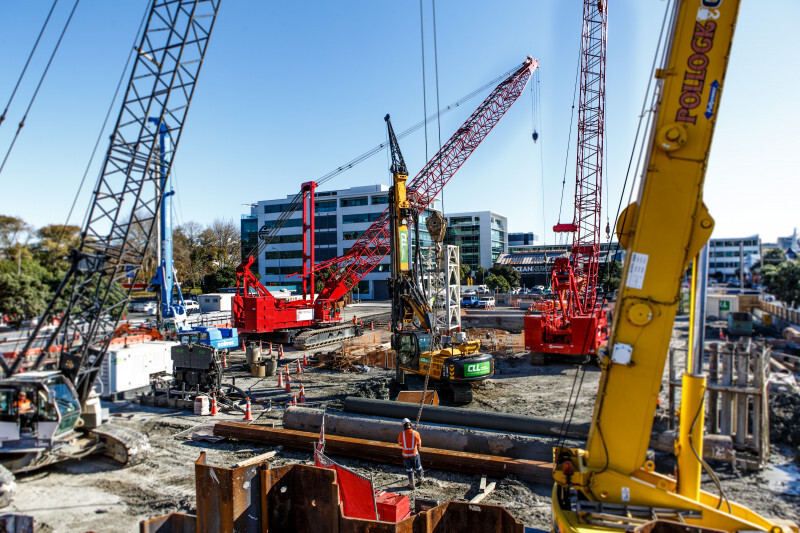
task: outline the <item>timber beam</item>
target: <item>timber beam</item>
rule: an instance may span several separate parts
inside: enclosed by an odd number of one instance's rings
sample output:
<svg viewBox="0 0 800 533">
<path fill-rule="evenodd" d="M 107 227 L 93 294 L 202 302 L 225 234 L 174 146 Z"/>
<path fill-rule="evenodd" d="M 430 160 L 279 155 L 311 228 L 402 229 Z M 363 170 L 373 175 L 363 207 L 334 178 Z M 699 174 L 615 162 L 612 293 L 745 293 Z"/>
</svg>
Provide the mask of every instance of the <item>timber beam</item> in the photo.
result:
<svg viewBox="0 0 800 533">
<path fill-rule="evenodd" d="M 535 483 L 553 484 L 552 463 L 521 459 L 514 459 L 497 456 L 422 447 L 420 453 L 423 467 L 474 474 L 484 474 L 491 477 L 502 478 L 508 475 L 513 475 L 520 479 Z M 214 427 L 214 435 L 223 437 L 256 442 L 273 445 L 282 445 L 305 450 L 312 452 L 319 439 L 318 433 L 283 429 L 236 422 L 217 422 Z M 326 435 L 325 440 L 325 450 L 326 454 L 348 456 L 385 463 L 402 464 L 401 448 L 395 444 L 365 439 Z"/>
</svg>

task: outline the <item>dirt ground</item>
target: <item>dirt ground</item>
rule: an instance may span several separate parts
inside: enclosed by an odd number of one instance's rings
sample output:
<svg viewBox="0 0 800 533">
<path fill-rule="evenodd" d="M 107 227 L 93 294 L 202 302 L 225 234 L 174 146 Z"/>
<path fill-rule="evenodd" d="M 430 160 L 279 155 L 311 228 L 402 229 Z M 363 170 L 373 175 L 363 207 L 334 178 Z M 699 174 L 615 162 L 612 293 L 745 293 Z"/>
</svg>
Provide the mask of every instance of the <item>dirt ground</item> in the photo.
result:
<svg viewBox="0 0 800 533">
<path fill-rule="evenodd" d="M 245 442 L 224 441 L 212 443 L 191 439 L 193 434 L 210 433 L 212 419 L 183 411 L 149 408 L 131 401 L 108 404 L 114 416 L 112 422 L 147 433 L 153 448 L 147 461 L 132 468 L 121 469 L 109 459 L 98 457 L 61 463 L 37 472 L 18 476 L 17 499 L 7 511 L 31 515 L 36 519 L 36 532 L 113 531 L 137 531 L 141 520 L 177 511 L 191 513 L 195 512 L 195 487 L 193 463 L 204 450 L 209 464 L 229 465 L 276 448 Z M 531 367 L 524 353 L 498 354 L 496 375 L 484 386 L 476 387 L 470 408 L 562 419 L 576 375 L 575 364 L 553 363 L 543 367 Z M 729 500 L 744 504 L 764 515 L 800 520 L 800 484 L 796 462 L 797 442 L 773 442 L 770 469 L 756 473 L 740 472 L 725 463 L 714 464 Z M 373 368 L 366 372 L 338 373 L 321 367 L 308 369 L 301 377 L 310 405 L 326 404 L 328 409 L 336 409 L 347 396 L 394 397 L 399 387 L 392 385 L 393 370 Z M 509 477 L 497 481 L 496 489 L 482 503 L 502 505 L 528 526 L 549 531 L 551 485 L 535 485 Z M 254 379 L 243 369 L 244 353 L 231 354 L 227 376 L 252 395 L 257 422 L 273 422 L 279 426 L 287 394 L 276 387 L 276 377 Z M 426 481 L 411 496 L 464 501 L 476 495 L 479 477 L 433 470 L 426 473 Z M 407 481 L 403 467 L 334 456 L 338 462 L 374 478 L 377 489 L 400 491 Z M 600 372 L 591 365 L 577 377 L 583 379 L 574 416 L 576 422 L 590 420 Z M 782 390 L 777 413 L 789 424 L 800 409 L 800 395 Z M 312 453 L 285 448 L 278 451 L 270 466 L 298 463 L 312 464 Z M 362 318 L 387 309 L 382 306 L 360 305 L 350 310 Z M 685 321 L 675 327 L 674 344 L 684 343 L 686 332 Z M 242 420 L 241 412 L 235 409 L 218 416 L 215 420 Z M 668 465 L 671 457 L 659 453 L 655 461 Z M 710 478 L 703 485 L 708 491 L 717 492 Z M 290 360 L 302 355 L 287 349 L 285 356 Z M 411 383 L 411 388 L 421 388 L 421 384 Z"/>
</svg>

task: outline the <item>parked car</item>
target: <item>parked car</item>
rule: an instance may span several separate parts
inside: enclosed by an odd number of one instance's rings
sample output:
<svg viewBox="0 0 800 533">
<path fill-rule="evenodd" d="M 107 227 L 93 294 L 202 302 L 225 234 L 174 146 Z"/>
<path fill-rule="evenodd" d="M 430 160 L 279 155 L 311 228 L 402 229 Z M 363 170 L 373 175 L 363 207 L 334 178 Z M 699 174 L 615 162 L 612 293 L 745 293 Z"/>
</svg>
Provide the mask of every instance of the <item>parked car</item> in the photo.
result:
<svg viewBox="0 0 800 533">
<path fill-rule="evenodd" d="M 200 308 L 199 303 L 193 300 L 185 300 L 184 302 L 186 311 L 188 316 L 194 312 L 199 312 Z"/>
<path fill-rule="evenodd" d="M 156 302 L 152 300 L 148 300 L 146 301 L 138 301 L 134 302 L 131 306 L 132 310 L 136 312 L 147 312 L 150 307 L 156 307 Z"/>
<path fill-rule="evenodd" d="M 157 310 L 158 304 L 154 301 L 147 301 L 142 307 L 142 312 L 146 313 L 149 315 L 155 315 L 157 314 Z"/>
<path fill-rule="evenodd" d="M 490 309 L 494 309 L 495 305 L 495 301 L 494 297 L 481 297 L 476 306 L 477 308 L 489 310 Z"/>
<path fill-rule="evenodd" d="M 461 302 L 461 307 L 469 307 L 474 308 L 478 306 L 480 300 L 477 296 L 471 295 L 473 296 L 466 296 L 462 297 Z"/>
</svg>

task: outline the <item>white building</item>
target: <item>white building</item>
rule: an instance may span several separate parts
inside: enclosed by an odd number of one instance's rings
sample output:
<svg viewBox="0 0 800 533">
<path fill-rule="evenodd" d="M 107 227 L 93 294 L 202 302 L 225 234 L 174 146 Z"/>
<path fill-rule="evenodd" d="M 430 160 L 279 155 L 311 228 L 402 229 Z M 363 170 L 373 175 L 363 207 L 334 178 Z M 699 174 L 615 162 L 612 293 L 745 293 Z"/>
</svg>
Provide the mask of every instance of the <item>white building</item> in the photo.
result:
<svg viewBox="0 0 800 533">
<path fill-rule="evenodd" d="M 759 258 L 759 235 L 757 234 L 748 237 L 738 238 L 712 238 L 709 242 L 709 277 L 714 277 L 720 282 L 738 278 L 741 266 L 740 257 L 740 244 L 741 246 L 741 255 L 745 265 L 745 276 L 749 270 L 749 265 Z"/>
<path fill-rule="evenodd" d="M 389 187 L 385 185 L 369 185 L 334 191 L 317 191 L 315 195 L 315 262 L 320 263 L 347 253 L 357 240 L 388 207 Z M 302 205 L 287 221 L 257 262 L 257 271 L 261 274 L 260 281 L 266 285 L 298 286 L 300 282 L 298 277 L 286 278 L 302 270 Z M 271 227 L 284 211 L 288 209 L 295 195 L 288 195 L 284 198 L 260 201 L 250 206 L 251 214 L 242 216 L 242 233 L 243 253 L 247 253 L 256 242 L 258 228 Z M 365 299 L 388 299 L 387 280 L 390 274 L 390 259 L 388 254 L 374 270 L 363 278 L 353 292 L 354 297 Z M 424 213 L 420 218 L 420 241 L 423 246 L 430 245 L 430 238 L 424 229 L 426 217 Z"/>
<path fill-rule="evenodd" d="M 508 251 L 508 221 L 506 217 L 490 211 L 482 211 L 480 212 L 470 212 L 446 214 L 448 226 L 445 240 L 446 244 L 456 245 L 460 247 L 461 264 L 469 266 L 474 271 L 479 265 L 489 270 L 497 260 L 500 255 Z"/>
</svg>

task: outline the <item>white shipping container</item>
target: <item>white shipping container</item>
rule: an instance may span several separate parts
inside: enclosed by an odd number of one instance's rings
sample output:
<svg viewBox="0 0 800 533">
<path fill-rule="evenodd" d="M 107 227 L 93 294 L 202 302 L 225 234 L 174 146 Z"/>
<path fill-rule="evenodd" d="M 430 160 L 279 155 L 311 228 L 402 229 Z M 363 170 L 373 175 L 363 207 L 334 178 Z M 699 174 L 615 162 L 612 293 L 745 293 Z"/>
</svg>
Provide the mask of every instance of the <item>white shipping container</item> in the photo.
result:
<svg viewBox="0 0 800 533">
<path fill-rule="evenodd" d="M 706 311 L 706 317 L 714 316 L 722 320 L 727 320 L 728 314 L 731 312 L 738 312 L 738 295 L 731 295 L 707 294 Z"/>
<path fill-rule="evenodd" d="M 232 299 L 234 295 L 230 293 L 211 293 L 198 296 L 198 302 L 200 307 L 200 311 L 204 313 L 219 311 L 230 311 Z"/>
<path fill-rule="evenodd" d="M 102 399 L 115 399 L 128 393 L 149 388 L 152 375 L 164 372 L 172 373 L 171 347 L 179 343 L 170 341 L 152 341 L 118 348 L 112 345 L 106 355 L 94 386 L 99 392 Z"/>
</svg>

